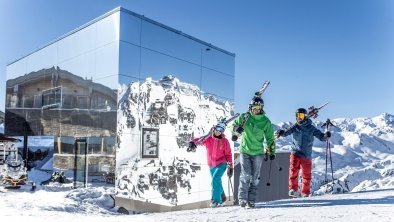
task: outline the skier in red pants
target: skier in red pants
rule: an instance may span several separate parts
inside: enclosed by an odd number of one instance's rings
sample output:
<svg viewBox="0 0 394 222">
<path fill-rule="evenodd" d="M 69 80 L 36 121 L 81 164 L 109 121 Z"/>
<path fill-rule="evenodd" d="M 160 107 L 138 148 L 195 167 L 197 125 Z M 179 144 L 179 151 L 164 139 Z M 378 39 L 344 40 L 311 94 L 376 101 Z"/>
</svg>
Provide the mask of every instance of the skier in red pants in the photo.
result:
<svg viewBox="0 0 394 222">
<path fill-rule="evenodd" d="M 290 160 L 289 179 L 289 196 L 294 197 L 298 197 L 298 178 L 299 170 L 302 169 L 302 185 L 301 196 L 304 197 L 310 196 L 310 187 L 312 176 L 312 149 L 314 138 L 315 137 L 324 142 L 327 138 L 331 137 L 331 133 L 329 131 L 324 134 L 313 125 L 311 120 L 307 116 L 307 110 L 303 108 L 299 108 L 296 112 L 296 117 L 297 123 L 292 127 L 286 131 L 281 129 L 275 133 L 276 138 L 279 138 L 280 136 L 285 137 L 292 134 L 293 138 L 293 144 L 291 152 Z"/>
</svg>

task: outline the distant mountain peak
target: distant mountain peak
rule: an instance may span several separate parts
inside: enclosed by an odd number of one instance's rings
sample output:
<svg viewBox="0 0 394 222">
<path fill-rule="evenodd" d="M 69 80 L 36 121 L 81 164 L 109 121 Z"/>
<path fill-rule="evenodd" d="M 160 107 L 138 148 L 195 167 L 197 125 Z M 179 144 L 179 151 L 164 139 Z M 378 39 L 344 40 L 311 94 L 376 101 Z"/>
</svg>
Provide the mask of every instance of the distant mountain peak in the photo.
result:
<svg viewBox="0 0 394 222">
<path fill-rule="evenodd" d="M 381 117 L 387 121 L 392 122 L 394 122 L 394 115 L 392 115 L 388 113 L 384 113 L 379 116 Z"/>
<path fill-rule="evenodd" d="M 370 118 L 366 117 L 354 118 L 336 118 L 331 121 L 339 128 L 333 128 L 330 130 L 339 131 L 346 131 L 360 133 L 368 134 L 370 135 L 375 134 L 388 133 L 393 132 L 394 128 L 394 116 L 388 113 L 384 113 L 377 116 Z M 290 127 L 293 124 L 290 122 L 281 122 L 277 124 L 278 127 L 286 129 Z M 317 120 L 313 120 L 314 124 L 320 127 L 324 123 Z"/>
<path fill-rule="evenodd" d="M 161 80 L 159 81 L 172 81 L 176 79 L 178 79 L 173 75 L 166 75 L 168 76 L 163 76 Z"/>
<path fill-rule="evenodd" d="M 168 76 L 163 76 L 159 81 L 162 85 L 167 86 L 173 86 L 175 87 L 179 85 L 180 81 L 180 80 L 173 75 L 166 75 Z"/>
<path fill-rule="evenodd" d="M 380 115 L 373 118 L 372 119 L 373 122 L 378 126 L 383 126 L 394 127 L 394 116 L 388 113 L 384 113 Z"/>
</svg>

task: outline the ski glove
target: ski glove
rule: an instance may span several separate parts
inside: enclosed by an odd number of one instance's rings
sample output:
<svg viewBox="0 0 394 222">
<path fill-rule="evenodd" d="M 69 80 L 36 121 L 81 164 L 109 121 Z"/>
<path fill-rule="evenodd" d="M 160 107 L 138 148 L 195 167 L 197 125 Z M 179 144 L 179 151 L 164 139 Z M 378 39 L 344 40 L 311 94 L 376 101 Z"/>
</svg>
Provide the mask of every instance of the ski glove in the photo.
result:
<svg viewBox="0 0 394 222">
<path fill-rule="evenodd" d="M 278 139 L 280 136 L 283 136 L 285 132 L 284 130 L 280 129 L 281 130 L 277 130 L 275 133 L 275 135 Z"/>
<path fill-rule="evenodd" d="M 234 142 L 238 140 L 238 136 L 236 135 L 232 135 L 231 140 Z"/>
<path fill-rule="evenodd" d="M 197 147 L 195 143 L 192 141 L 190 141 L 187 149 L 187 152 L 195 152 Z"/>
<path fill-rule="evenodd" d="M 265 153 L 264 156 L 264 161 L 268 161 L 268 159 L 273 160 L 274 160 L 276 156 L 275 155 L 271 155 L 267 153 Z"/>
<path fill-rule="evenodd" d="M 227 170 L 227 175 L 230 179 L 233 175 L 233 168 L 230 168 L 228 165 Z"/>
<path fill-rule="evenodd" d="M 245 129 L 241 126 L 238 126 L 235 130 L 238 134 L 242 134 L 244 130 Z"/>
<path fill-rule="evenodd" d="M 328 130 L 325 134 L 326 137 L 329 138 L 331 137 L 331 132 L 329 131 Z"/>
<path fill-rule="evenodd" d="M 264 158 L 263 156 L 264 161 L 267 161 L 269 157 L 268 153 L 264 153 Z"/>
</svg>

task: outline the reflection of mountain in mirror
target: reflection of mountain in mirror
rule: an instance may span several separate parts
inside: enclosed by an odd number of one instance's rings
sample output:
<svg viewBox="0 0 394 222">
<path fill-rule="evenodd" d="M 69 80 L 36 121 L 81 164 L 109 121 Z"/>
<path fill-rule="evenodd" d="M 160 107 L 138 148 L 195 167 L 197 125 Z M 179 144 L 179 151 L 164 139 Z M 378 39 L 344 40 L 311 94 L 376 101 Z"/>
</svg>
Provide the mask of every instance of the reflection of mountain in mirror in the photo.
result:
<svg viewBox="0 0 394 222">
<path fill-rule="evenodd" d="M 205 92 L 201 90 L 198 86 L 194 85 L 195 84 L 181 82 L 179 79 L 172 75 L 169 75 L 165 76 L 159 81 L 163 87 L 164 88 L 182 93 L 186 95 L 193 95 L 198 96 L 202 95 L 206 100 L 210 100 L 220 104 L 225 105 L 226 101 L 227 102 L 233 103 L 228 99 L 224 98 L 212 93 Z"/>
<path fill-rule="evenodd" d="M 198 86 L 192 84 L 186 83 L 181 82 L 179 79 L 172 75 L 167 75 L 169 76 L 164 76 L 163 78 L 159 80 L 159 82 L 162 86 L 164 88 L 170 91 L 176 91 L 182 93 L 186 95 L 191 95 L 198 96 L 198 92 L 201 90 L 198 87 Z"/>
<path fill-rule="evenodd" d="M 194 84 L 183 82 L 173 75 L 167 75 L 156 81 L 150 77 L 142 81 L 119 86 L 118 104 L 120 109 L 118 113 L 118 142 L 117 165 L 119 169 L 117 173 L 117 178 L 121 178 L 120 184 L 130 181 L 129 186 L 141 184 L 141 177 L 129 177 L 129 170 L 133 168 L 132 175 L 149 175 L 163 179 L 168 179 L 157 173 L 162 170 L 159 164 L 147 167 L 149 161 L 159 162 L 164 166 L 173 166 L 176 160 L 190 159 L 190 153 L 185 152 L 189 141 L 195 137 L 201 136 L 207 133 L 213 125 L 217 123 L 218 118 L 223 116 L 228 117 L 233 114 L 233 102 L 220 98 L 212 94 L 205 94 Z M 147 181 L 142 183 L 148 187 L 135 192 L 125 193 L 124 197 L 142 200 L 147 200 L 166 205 L 174 205 L 191 201 L 184 199 L 178 199 L 177 194 L 185 192 L 190 193 L 197 189 L 198 177 L 202 172 L 196 171 L 196 177 L 191 177 L 190 174 L 180 173 L 178 176 L 188 178 L 177 184 L 179 191 L 155 190 L 155 183 Z M 193 156 L 194 164 L 202 164 L 206 163 L 206 157 L 202 154 Z M 145 132 L 154 132 L 154 143 L 149 143 L 152 138 L 151 133 L 149 140 Z M 164 199 L 156 199 L 160 193 Z M 142 158 L 139 162 L 133 161 Z M 121 192 L 123 187 L 118 188 Z M 153 153 L 149 154 L 151 148 Z"/>
</svg>

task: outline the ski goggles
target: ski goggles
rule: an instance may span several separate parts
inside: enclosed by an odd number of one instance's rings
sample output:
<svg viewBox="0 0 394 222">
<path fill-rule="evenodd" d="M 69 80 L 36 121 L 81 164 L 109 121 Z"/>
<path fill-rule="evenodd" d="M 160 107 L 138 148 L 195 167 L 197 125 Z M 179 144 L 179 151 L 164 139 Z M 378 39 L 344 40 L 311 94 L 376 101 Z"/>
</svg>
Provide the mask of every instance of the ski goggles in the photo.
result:
<svg viewBox="0 0 394 222">
<path fill-rule="evenodd" d="M 252 111 L 260 111 L 261 110 L 261 106 L 259 105 L 253 105 L 255 106 L 251 106 L 250 109 Z"/>
<path fill-rule="evenodd" d="M 225 129 L 221 126 L 217 125 L 216 127 L 215 125 L 215 130 L 219 132 L 224 132 Z"/>
<path fill-rule="evenodd" d="M 304 119 L 305 118 L 305 114 L 303 113 L 296 113 L 296 118 L 299 119 Z"/>
</svg>

